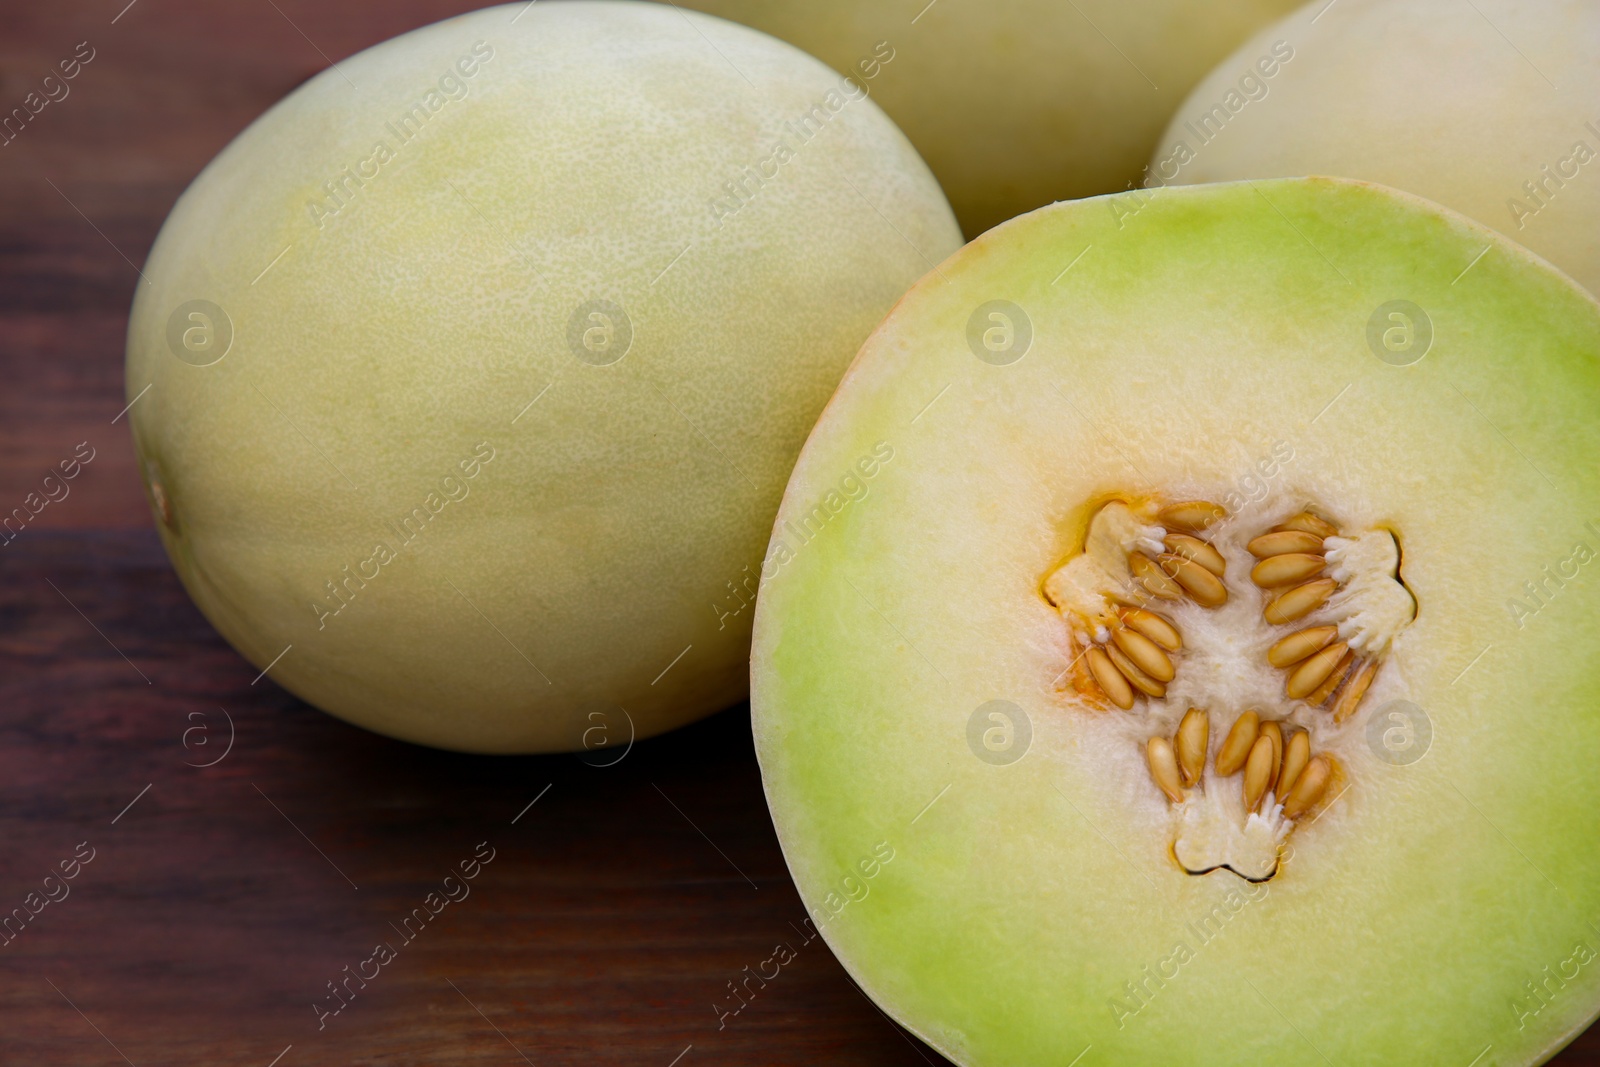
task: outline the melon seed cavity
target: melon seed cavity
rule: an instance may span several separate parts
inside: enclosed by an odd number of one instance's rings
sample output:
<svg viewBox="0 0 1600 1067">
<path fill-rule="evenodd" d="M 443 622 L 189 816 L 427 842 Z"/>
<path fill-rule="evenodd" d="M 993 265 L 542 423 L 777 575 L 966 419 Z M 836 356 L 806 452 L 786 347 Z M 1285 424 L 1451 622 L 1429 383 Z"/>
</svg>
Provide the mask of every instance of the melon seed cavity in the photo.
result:
<svg viewBox="0 0 1600 1067">
<path fill-rule="evenodd" d="M 1236 520 L 1221 506 L 1200 499 L 1175 502 L 1109 500 L 1090 519 L 1080 551 L 1046 576 L 1041 589 L 1067 626 L 1072 662 L 1064 683 L 1073 703 L 1088 713 L 1134 714 L 1149 726 L 1138 762 L 1147 772 L 1153 795 L 1166 798 L 1173 825 L 1171 855 L 1182 870 L 1195 876 L 1225 869 L 1254 883 L 1276 875 L 1283 844 L 1297 823 L 1310 821 L 1348 786 L 1346 764 L 1336 753 L 1351 733 L 1335 729 L 1358 712 L 1398 634 L 1416 617 L 1416 600 L 1400 577 L 1400 544 L 1389 529 L 1342 530 L 1315 504 L 1291 510 L 1267 529 L 1230 529 Z M 1266 665 L 1282 680 L 1277 698 L 1234 707 L 1224 680 Z M 1175 705 L 1168 694 L 1185 669 L 1185 628 L 1206 631 L 1209 686 L 1187 687 Z M 1253 598 L 1260 607 L 1245 613 L 1236 598 Z M 1188 707 L 1173 730 L 1179 707 Z"/>
</svg>

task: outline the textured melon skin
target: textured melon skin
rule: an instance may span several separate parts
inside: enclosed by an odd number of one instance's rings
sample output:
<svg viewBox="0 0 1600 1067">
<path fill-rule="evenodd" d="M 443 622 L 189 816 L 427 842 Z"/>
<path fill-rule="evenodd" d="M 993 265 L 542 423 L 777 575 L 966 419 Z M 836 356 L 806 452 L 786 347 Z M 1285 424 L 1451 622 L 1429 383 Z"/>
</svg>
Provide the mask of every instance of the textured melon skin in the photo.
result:
<svg viewBox="0 0 1600 1067">
<path fill-rule="evenodd" d="M 969 236 L 1052 201 L 1119 191 L 1140 183 L 1142 167 L 1161 129 L 1191 86 L 1256 27 L 1293 9 L 1295 0 L 1076 0 L 985 0 L 981 3 L 917 0 L 692 0 L 685 5 L 748 24 L 799 46 L 843 73 L 865 78 L 864 83 L 928 161 Z"/>
<path fill-rule="evenodd" d="M 788 864 L 812 917 L 855 980 L 890 1014 L 962 1065 L 1097 1063 L 1465 1063 L 1533 1064 L 1592 1020 L 1600 1003 L 1600 779 L 1600 623 L 1591 564 L 1519 629 L 1506 603 L 1581 540 L 1600 548 L 1600 305 L 1519 247 L 1435 205 L 1376 186 L 1314 178 L 1176 189 L 1055 205 L 1015 220 L 969 245 L 911 291 L 868 342 L 807 443 L 781 508 L 754 632 L 752 707 L 765 788 Z M 1056 688 L 1068 657 L 1064 625 L 1037 590 L 1068 551 L 1084 501 L 1112 492 L 1185 494 L 1234 486 L 1272 440 L 1295 449 L 1279 490 L 1334 501 L 1355 525 L 1391 524 L 1404 536 L 1404 574 L 1421 607 L 1350 728 L 1363 731 L 1374 708 L 1399 696 L 1431 713 L 1434 746 L 1420 762 L 1397 768 L 1355 752 L 1349 792 L 1289 839 L 1295 854 L 1255 897 L 1233 876 L 1185 877 L 1151 826 L 1166 807 L 1131 752 L 1120 777 L 1088 759 L 1070 700 Z M 1431 312 L 1433 348 L 1411 367 L 1380 362 L 1363 336 L 1373 308 L 1407 298 Z M 1032 318 L 1032 348 L 1007 367 L 978 361 L 965 336 L 972 309 L 993 299 L 1013 300 Z M 993 698 L 1014 701 L 1031 719 L 1032 747 L 1007 767 L 979 761 L 966 741 L 970 713 Z M 894 458 L 808 542 L 793 529 L 861 457 L 887 445 Z M 1165 966 L 1180 941 L 1192 954 L 1127 1018 L 1110 1001 Z M 1569 970 L 1537 1013 L 1522 983 L 1546 977 Z"/>
<path fill-rule="evenodd" d="M 947 203 L 913 149 L 870 100 L 848 100 L 805 142 L 784 125 L 840 89 L 840 77 L 792 47 L 740 26 L 647 3 L 572 3 L 494 7 L 411 33 L 338 63 L 273 108 L 219 155 L 178 202 L 152 253 L 132 311 L 126 363 L 130 418 L 168 552 L 197 605 L 252 663 L 277 682 L 327 711 L 378 732 L 441 747 L 498 753 L 574 749 L 663 731 L 743 698 L 755 572 L 784 481 L 806 433 L 861 341 L 911 283 L 961 242 Z M 632 348 L 609 366 L 580 360 L 568 339 L 573 311 L 592 298 L 621 304 L 632 323 Z M 232 350 L 211 366 L 176 358 L 166 336 L 175 308 L 209 299 L 233 322 Z M 787 137 L 793 154 L 737 211 L 715 212 L 712 203 Z M 408 141 L 393 126 L 417 100 L 431 112 Z M 326 200 L 326 181 L 345 181 L 345 204 Z"/>
<path fill-rule="evenodd" d="M 1584 0 L 1552 0 L 1535 4 L 1498 0 L 1459 4 L 1449 0 L 1356 0 L 1331 6 L 1318 0 L 1260 32 L 1204 79 L 1177 111 L 1154 153 L 1152 181 L 1196 183 L 1311 174 L 1338 175 L 1382 183 L 1433 199 L 1511 237 L 1564 270 L 1593 292 L 1600 292 L 1600 25 L 1600 7 Z M 1206 144 L 1187 126 L 1218 104 L 1257 55 L 1281 38 L 1297 51 L 1261 100 L 1248 103 Z M 1188 164 L 1173 157 L 1179 140 L 1195 150 Z M 1523 182 L 1548 183 L 1531 197 Z M 1572 153 L 1579 142 L 1586 146 L 1582 163 Z M 1552 167 L 1552 182 L 1540 166 Z"/>
</svg>

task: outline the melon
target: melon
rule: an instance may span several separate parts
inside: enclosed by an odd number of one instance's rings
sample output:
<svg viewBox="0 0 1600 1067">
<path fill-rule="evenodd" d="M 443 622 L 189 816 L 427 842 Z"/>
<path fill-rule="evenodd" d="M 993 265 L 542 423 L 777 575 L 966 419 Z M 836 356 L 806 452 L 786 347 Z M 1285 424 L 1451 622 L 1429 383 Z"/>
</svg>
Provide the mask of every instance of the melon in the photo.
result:
<svg viewBox="0 0 1600 1067">
<path fill-rule="evenodd" d="M 151 253 L 128 326 L 126 376 L 134 441 L 163 543 L 194 602 L 258 671 L 320 708 L 369 729 L 423 744 L 481 752 L 536 752 L 619 744 L 687 722 L 744 698 L 754 595 L 767 534 L 795 454 L 855 351 L 900 294 L 961 242 L 952 213 L 924 163 L 876 104 L 818 61 L 758 31 L 651 3 L 585 1 L 489 8 L 410 33 L 335 64 L 259 118 L 214 160 L 177 202 Z"/>
<path fill-rule="evenodd" d="M 763 781 L 785 856 L 811 920 L 851 974 L 885 1011 L 959 1064 L 1535 1064 L 1571 1039 L 1600 1009 L 1600 620 L 1595 589 L 1600 527 L 1600 304 L 1514 243 L 1434 203 L 1371 184 L 1315 177 L 1176 188 L 1052 205 L 977 239 L 913 289 L 869 339 L 805 446 L 775 523 L 755 625 L 751 703 Z"/>
<path fill-rule="evenodd" d="M 1194 88 L 1159 140 L 1146 178 L 1150 184 L 1197 183 L 1312 174 L 1337 175 L 1383 183 L 1438 201 L 1518 241 L 1596 292 L 1600 292 L 1600 38 L 1600 6 L 1585 0 L 1547 0 L 1533 5 L 1507 0 L 1339 0 L 1316 0 L 1255 35 Z M 1293 57 L 1270 79 L 1254 66 L 1275 50 Z"/>
<path fill-rule="evenodd" d="M 812 52 L 870 93 L 912 140 L 937 176 L 969 237 L 1051 201 L 1121 191 L 1135 185 L 1164 125 L 1190 88 L 1255 29 L 1293 10 L 1296 0 L 1075 0 L 985 0 L 981 3 L 926 0 L 689 0 L 687 6 L 746 23 Z"/>
</svg>

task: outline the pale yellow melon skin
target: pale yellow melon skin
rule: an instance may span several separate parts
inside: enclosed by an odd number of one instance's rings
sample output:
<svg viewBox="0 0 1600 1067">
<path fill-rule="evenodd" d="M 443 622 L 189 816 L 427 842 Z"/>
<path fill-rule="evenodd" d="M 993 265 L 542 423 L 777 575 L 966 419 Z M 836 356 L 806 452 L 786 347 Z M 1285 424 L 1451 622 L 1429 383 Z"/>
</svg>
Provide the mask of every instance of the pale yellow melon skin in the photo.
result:
<svg viewBox="0 0 1600 1067">
<path fill-rule="evenodd" d="M 928 161 L 970 237 L 1043 204 L 1125 189 L 1142 181 L 1142 168 L 1165 123 L 1192 86 L 1254 29 L 1296 7 L 1292 0 L 938 0 L 691 0 L 685 5 L 745 23 L 802 47 L 841 72 L 859 77 Z"/>
<path fill-rule="evenodd" d="M 1600 6 L 1589 0 L 1476 0 L 1471 4 L 1446 0 L 1316 0 L 1274 25 L 1260 31 L 1198 85 L 1170 122 L 1151 162 L 1151 184 L 1194 183 L 1321 174 L 1375 181 L 1433 199 L 1507 235 L 1600 293 Z M 1194 132 L 1201 116 L 1220 104 L 1259 55 L 1281 39 L 1296 55 L 1267 84 L 1267 95 L 1241 106 L 1207 144 Z M 1176 149 L 1181 141 L 1194 152 L 1187 163 Z M 1586 146 L 1586 164 L 1573 157 L 1579 142 Z M 1534 200 L 1523 183 L 1535 182 Z"/>
<path fill-rule="evenodd" d="M 767 534 L 795 454 L 859 344 L 908 286 L 961 242 L 951 211 L 914 149 L 870 100 L 840 96 L 840 77 L 790 46 L 730 23 L 651 4 L 590 1 L 491 8 L 419 30 L 338 63 L 275 107 L 228 147 L 180 199 L 150 255 L 132 312 L 126 365 L 130 418 L 165 545 L 196 604 L 257 669 L 323 710 L 382 733 L 440 747 L 493 753 L 615 748 L 726 706 L 744 697 L 752 596 Z M 599 297 L 622 306 L 632 326 L 632 346 L 609 366 L 579 360 L 567 337 L 575 307 Z M 169 318 L 192 299 L 220 305 L 233 327 L 232 347 L 215 364 L 200 333 L 186 361 L 168 343 Z M 781 141 L 792 150 L 736 211 L 713 210 L 725 183 L 767 160 Z M 338 205 L 322 188 L 349 166 L 367 178 Z M 419 100 L 430 117 L 404 142 L 388 125 Z M 828 114 L 808 140 L 784 125 L 821 105 Z M 421 532 L 404 541 L 394 525 L 418 507 Z"/>
</svg>

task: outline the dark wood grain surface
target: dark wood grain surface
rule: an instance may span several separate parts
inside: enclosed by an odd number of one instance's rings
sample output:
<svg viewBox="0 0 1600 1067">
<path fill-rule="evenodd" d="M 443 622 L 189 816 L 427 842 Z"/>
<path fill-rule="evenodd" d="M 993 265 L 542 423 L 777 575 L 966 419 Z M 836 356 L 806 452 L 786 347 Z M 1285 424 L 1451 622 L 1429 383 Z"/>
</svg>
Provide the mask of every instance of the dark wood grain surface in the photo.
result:
<svg viewBox="0 0 1600 1067">
<path fill-rule="evenodd" d="M 468 0 L 134 0 L 40 3 L 4 0 L 0 4 L 0 114 L 15 106 L 84 41 L 95 51 L 64 99 L 51 103 L 0 150 L 0 511 L 21 505 L 50 469 L 86 441 L 95 456 L 70 488 L 0 549 L 0 913 L 22 905 L 73 854 L 94 856 L 0 952 L 0 1065 L 41 1064 L 507 1064 L 937 1064 L 945 1062 L 886 1019 L 857 989 L 821 940 L 804 941 L 803 914 L 766 814 L 745 708 L 636 747 L 613 767 L 569 757 L 487 758 L 435 752 L 378 737 L 335 721 L 282 692 L 232 652 L 189 603 L 159 548 L 139 486 L 122 411 L 122 335 L 139 268 L 172 201 L 202 166 L 252 119 L 331 60 L 475 5 Z M 718 1020 L 728 988 L 785 942 L 798 956 L 740 1014 Z M 395 929 L 465 860 L 493 855 L 411 942 Z M 313 1004 L 335 1005 L 325 985 L 364 965 L 379 941 L 402 945 L 339 1014 L 320 1021 Z M 1600 1032 L 1590 1032 L 1555 1062 L 1600 1064 Z"/>
</svg>

